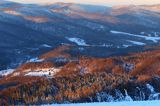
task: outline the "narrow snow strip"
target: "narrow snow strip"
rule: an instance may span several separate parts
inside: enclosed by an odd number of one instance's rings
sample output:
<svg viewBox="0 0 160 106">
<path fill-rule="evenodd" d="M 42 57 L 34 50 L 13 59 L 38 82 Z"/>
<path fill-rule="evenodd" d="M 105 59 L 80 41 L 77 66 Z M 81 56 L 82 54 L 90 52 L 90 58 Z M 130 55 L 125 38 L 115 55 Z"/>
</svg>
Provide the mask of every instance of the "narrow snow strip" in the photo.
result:
<svg viewBox="0 0 160 106">
<path fill-rule="evenodd" d="M 42 62 L 43 60 L 44 59 L 32 58 L 31 59 L 27 61 L 27 63 L 30 62 Z"/>
<path fill-rule="evenodd" d="M 45 71 L 47 72 L 30 72 L 24 75 L 27 76 L 49 76 L 49 72 Z"/>
<path fill-rule="evenodd" d="M 69 38 L 67 37 L 65 38 L 71 42 L 75 43 L 80 46 L 88 46 L 84 40 L 79 38 Z"/>
<path fill-rule="evenodd" d="M 157 101 L 139 101 L 129 102 L 125 101 L 123 102 L 109 102 L 95 103 L 89 103 L 75 104 L 58 104 L 60 105 L 56 104 L 48 105 L 42 105 L 45 106 L 160 106 L 160 100 L 155 100 Z"/>
<path fill-rule="evenodd" d="M 134 41 L 128 40 L 127 41 L 132 43 L 136 45 L 145 45 L 145 43 L 141 42 Z"/>
<path fill-rule="evenodd" d="M 50 48 L 53 47 L 47 44 L 44 44 L 41 46 L 45 47 Z"/>
<path fill-rule="evenodd" d="M 127 48 L 132 46 L 134 45 L 130 45 L 124 44 L 122 45 L 123 47 L 121 48 Z"/>
<path fill-rule="evenodd" d="M 0 76 L 6 76 L 14 72 L 14 69 L 8 69 L 6 70 L 1 70 L 0 72 Z"/>
<path fill-rule="evenodd" d="M 146 40 L 150 40 L 156 43 L 158 42 L 159 39 L 160 41 L 160 37 L 152 37 L 146 36 L 135 34 L 134 34 L 123 32 L 111 30 L 110 33 L 116 34 L 120 34 L 132 36 L 143 38 Z"/>
</svg>

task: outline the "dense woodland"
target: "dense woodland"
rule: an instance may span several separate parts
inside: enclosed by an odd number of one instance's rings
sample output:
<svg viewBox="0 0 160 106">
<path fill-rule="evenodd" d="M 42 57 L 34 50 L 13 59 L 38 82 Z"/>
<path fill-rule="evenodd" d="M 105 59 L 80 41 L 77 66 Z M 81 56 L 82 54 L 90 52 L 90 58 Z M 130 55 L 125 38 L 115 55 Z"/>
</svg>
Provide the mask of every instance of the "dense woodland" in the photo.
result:
<svg viewBox="0 0 160 106">
<path fill-rule="evenodd" d="M 156 92 L 160 92 L 160 77 L 159 79 L 160 73 L 160 50 L 154 50 L 146 52 L 130 54 L 128 56 L 124 56 L 105 58 L 83 57 L 83 56 L 78 58 L 77 61 L 69 61 L 61 64 L 61 71 L 57 72 L 53 77 L 49 78 L 45 76 L 40 77 L 32 76 L 26 76 L 23 74 L 15 76 L 11 74 L 5 77 L 0 80 L 0 105 L 16 105 L 43 104 L 52 103 L 89 102 L 97 102 L 108 101 L 125 100 L 126 92 L 130 95 L 133 100 L 148 100 L 151 93 L 145 85 L 151 83 L 154 88 Z M 15 70 L 15 72 L 25 73 L 26 68 L 27 69 L 48 68 L 55 67 L 56 63 L 52 62 L 35 62 L 27 63 L 22 65 Z M 48 56 L 51 58 L 51 51 Z M 141 92 L 145 93 L 142 97 Z M 136 89 L 137 86 L 140 90 Z"/>
</svg>

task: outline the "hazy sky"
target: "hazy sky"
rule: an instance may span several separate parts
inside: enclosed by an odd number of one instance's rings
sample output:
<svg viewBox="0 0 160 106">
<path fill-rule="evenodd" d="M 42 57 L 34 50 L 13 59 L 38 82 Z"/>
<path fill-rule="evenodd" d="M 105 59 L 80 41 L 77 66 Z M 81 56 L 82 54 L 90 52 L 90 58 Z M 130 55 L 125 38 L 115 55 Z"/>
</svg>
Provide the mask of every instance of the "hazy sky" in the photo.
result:
<svg viewBox="0 0 160 106">
<path fill-rule="evenodd" d="M 10 0 L 8 1 L 12 1 L 24 3 L 43 3 L 54 2 L 52 3 L 57 2 L 67 2 L 78 3 L 87 4 L 91 4 L 106 5 L 110 6 L 113 5 L 119 5 L 134 4 L 138 5 L 145 4 L 149 4 L 147 5 L 154 4 L 160 4 L 160 0 Z"/>
</svg>

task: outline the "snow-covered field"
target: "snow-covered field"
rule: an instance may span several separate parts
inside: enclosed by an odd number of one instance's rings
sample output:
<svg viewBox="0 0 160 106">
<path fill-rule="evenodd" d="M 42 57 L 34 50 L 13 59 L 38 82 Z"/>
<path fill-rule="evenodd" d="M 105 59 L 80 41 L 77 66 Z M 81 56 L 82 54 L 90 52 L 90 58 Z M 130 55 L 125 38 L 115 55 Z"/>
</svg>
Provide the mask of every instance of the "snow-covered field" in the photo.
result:
<svg viewBox="0 0 160 106">
<path fill-rule="evenodd" d="M 139 37 L 140 38 L 144 38 L 145 40 L 149 40 L 155 42 L 153 43 L 157 43 L 160 39 L 160 37 L 154 37 L 141 35 L 128 33 L 127 32 L 123 32 L 111 30 L 110 33 L 115 34 L 120 34 L 132 36 Z"/>
<path fill-rule="evenodd" d="M 45 105 L 42 106 L 160 106 L 160 100 L 155 100 L 157 101 L 139 101 L 129 102 L 123 101 L 125 102 L 109 102 L 95 103 L 89 103 L 75 104 L 59 104 Z"/>
</svg>

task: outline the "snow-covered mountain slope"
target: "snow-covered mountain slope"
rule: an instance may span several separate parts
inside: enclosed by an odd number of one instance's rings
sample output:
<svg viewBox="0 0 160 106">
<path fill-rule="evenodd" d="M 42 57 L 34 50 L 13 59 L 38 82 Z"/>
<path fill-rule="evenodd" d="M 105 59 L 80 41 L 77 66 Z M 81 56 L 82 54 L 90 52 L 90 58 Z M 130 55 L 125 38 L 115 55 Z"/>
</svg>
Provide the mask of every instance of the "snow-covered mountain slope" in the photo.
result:
<svg viewBox="0 0 160 106">
<path fill-rule="evenodd" d="M 160 15 L 157 6 L 131 6 L 107 7 L 88 5 L 84 5 L 68 3 L 55 3 L 46 5 L 26 4 L 21 4 L 10 2 L 4 2 L 0 4 L 0 69 L 5 71 L 0 71 L 0 104 L 19 105 L 25 105 L 27 104 L 36 105 L 52 103 L 99 102 L 109 102 L 143 100 L 160 100 L 160 77 L 159 79 L 160 72 L 159 67 L 160 69 L 160 46 Z M 6 70 L 7 69 L 16 69 L 14 70 Z M 134 104 L 135 102 L 130 102 Z"/>
<path fill-rule="evenodd" d="M 13 71 L 5 71 L 9 73 L 4 76 L 1 76 L 0 83 L 0 94 L 4 97 L 0 98 L 0 99 L 5 101 L 1 103 L 18 104 L 27 104 L 25 103 L 34 104 L 48 104 L 59 103 L 61 104 L 68 103 L 107 102 L 107 103 L 112 102 L 135 101 L 156 100 L 160 100 L 160 91 L 159 87 L 160 83 L 159 72 L 160 64 L 159 60 L 160 56 L 160 50 L 152 50 L 144 52 L 138 53 L 132 53 L 125 56 L 117 56 L 106 58 L 102 58 L 79 55 L 75 56 L 75 50 L 74 46 L 69 45 L 63 46 L 65 45 L 59 47 L 36 58 L 32 59 L 21 65 Z M 20 96 L 22 101 L 18 101 Z M 23 97 L 20 95 L 29 95 Z M 15 98 L 14 94 L 18 95 Z M 37 97 L 42 97 L 38 100 Z M 20 92 L 21 89 L 24 92 Z M 6 98 L 9 96 L 11 98 Z M 78 49 L 83 50 L 84 49 Z"/>
</svg>

